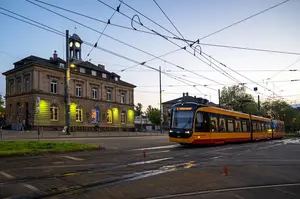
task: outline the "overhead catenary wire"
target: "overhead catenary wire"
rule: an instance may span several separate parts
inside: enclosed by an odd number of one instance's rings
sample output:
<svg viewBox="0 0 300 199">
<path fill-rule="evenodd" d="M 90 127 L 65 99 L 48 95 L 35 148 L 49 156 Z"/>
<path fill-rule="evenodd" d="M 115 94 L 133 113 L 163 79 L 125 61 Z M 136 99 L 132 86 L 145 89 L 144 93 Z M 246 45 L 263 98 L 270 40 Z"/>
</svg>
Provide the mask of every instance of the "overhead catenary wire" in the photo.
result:
<svg viewBox="0 0 300 199">
<path fill-rule="evenodd" d="M 185 39 L 183 35 L 171 20 L 160 6 L 156 1 L 157 0 L 153 0 L 154 2 L 164 15 L 176 30 L 182 38 L 182 39 L 186 40 Z M 223 69 L 223 72 L 227 74 L 228 77 L 234 81 L 236 81 L 238 84 L 239 82 L 240 81 L 230 75 L 225 71 Z M 188 42 L 185 43 L 189 44 Z M 192 47 L 192 45 L 189 46 Z M 196 49 L 196 48 L 197 47 L 193 48 Z M 200 53 L 201 55 L 201 52 Z"/>
<path fill-rule="evenodd" d="M 153 57 L 159 59 L 168 63 L 183 70 L 185 70 L 197 75 L 206 79 L 213 82 L 218 83 L 217 81 L 206 77 L 199 74 L 191 71 L 166 60 L 159 58 L 162 56 L 156 56 L 132 45 L 115 38 L 104 33 L 102 33 L 102 35 L 103 35 L 113 40 L 123 44 L 129 47 L 133 48 L 137 50 Z M 93 31 L 101 34 L 101 33 L 101 32 L 84 24 L 72 19 L 61 14 L 45 7 L 33 2 L 29 0 L 25 0 L 39 7 L 55 14 L 66 19 L 78 24 Z M 126 16 L 131 19 L 131 18 L 121 12 L 117 12 L 119 13 Z M 116 10 L 112 7 L 109 7 L 114 10 Z M 105 5 L 110 6 L 108 5 L 103 2 Z M 142 62 L 143 64 L 146 62 Z M 102 1 L 97 0 L 100 2 Z M 170 53 L 165 53 L 168 54 Z"/>
<path fill-rule="evenodd" d="M 294 65 L 300 61 L 300 58 L 297 59 L 297 60 L 285 67 L 281 70 L 279 71 L 275 74 L 267 79 L 268 80 L 272 79 L 273 78 L 279 74 L 284 71 L 288 68 Z"/>
<path fill-rule="evenodd" d="M 45 25 L 43 24 L 38 25 L 12 16 L 5 13 L 0 12 L 0 13 L 12 18 L 34 26 L 45 30 L 51 32 L 60 36 L 65 37 L 65 35 L 61 32 L 57 30 L 58 31 L 53 31 L 56 30 L 56 29 L 49 27 L 49 29 L 42 27 L 44 26 L 39 26 L 41 25 Z M 135 63 L 139 63 L 139 62 L 127 57 L 111 51 L 100 47 L 98 46 L 95 47 L 95 48 L 103 51 L 108 53 L 119 57 Z M 186 82 L 186 80 L 182 78 L 173 77 L 168 74 L 164 72 L 161 72 L 171 78 L 186 84 L 193 87 L 194 88 L 199 92 L 204 95 L 206 95 L 205 94 L 193 85 L 190 84 Z M 146 64 L 142 65 L 153 70 L 159 71 L 159 70 L 151 66 L 145 65 Z M 92 47 L 93 45 L 93 44 L 89 42 L 83 41 L 84 44 Z M 28 18 L 27 18 L 27 20 L 32 20 Z"/>
<path fill-rule="evenodd" d="M 147 29 L 156 33 L 157 33 L 157 35 L 165 39 L 171 43 L 175 45 L 180 48 L 183 48 L 185 51 L 194 56 L 199 60 L 209 66 L 215 69 L 216 70 L 221 71 L 219 72 L 225 76 L 227 76 L 230 74 L 227 75 L 226 72 L 221 72 L 222 70 L 221 68 L 215 65 L 216 67 L 213 66 L 206 62 L 200 58 L 196 56 L 185 48 L 185 49 L 174 42 L 165 37 L 156 31 L 153 31 L 155 30 L 149 28 L 143 24 L 139 21 L 137 21 L 127 15 L 122 12 L 117 12 L 120 14 L 129 19 L 133 22 L 134 22 Z M 97 1 L 108 7 L 114 10 L 114 8 L 106 3 L 100 0 Z M 139 12 L 130 6 L 127 6 L 130 8 L 138 12 L 139 13 L 141 12 Z M 199 74 L 196 75 L 200 76 L 205 77 L 203 76 Z M 127 5 L 129 4 L 127 4 L 123 2 L 123 4 Z M 177 67 L 182 69 L 181 67 L 175 66 Z M 211 80 L 210 78 L 210 81 L 214 81 L 216 80 Z M 228 78 L 233 79 L 232 77 L 230 78 L 230 77 Z M 142 15 L 144 16 L 143 13 Z M 173 34 L 172 31 L 171 33 Z M 154 23 L 156 23 L 155 21 Z"/>
<path fill-rule="evenodd" d="M 224 30 L 237 24 L 247 20 L 274 8 L 285 3 L 289 1 L 290 0 L 287 0 L 273 6 L 251 16 L 239 21 L 213 33 L 207 36 L 205 36 L 205 38 Z M 217 62 L 223 66 L 229 69 L 239 75 L 251 81 L 261 87 L 266 89 L 274 94 L 275 94 L 275 92 L 259 84 L 258 84 L 249 78 L 232 69 L 224 64 L 213 58 L 213 60 Z M 182 34 L 180 32 L 176 27 L 174 24 L 162 9 L 157 3 L 155 0 L 153 0 L 166 17 L 173 26 L 181 36 L 184 41 L 186 41 Z M 138 11 L 127 4 L 126 4 L 127 6 L 140 14 L 148 19 L 173 35 L 175 35 L 174 34 L 160 25 L 155 22 Z M 232 76 L 230 77 L 228 73 L 227 72 L 227 77 L 232 78 L 231 79 L 235 81 L 237 80 L 233 77 Z M 202 53 L 198 51 L 202 57 L 203 57 L 207 60 L 202 54 L 203 52 Z M 208 56 L 211 58 L 213 57 L 206 54 Z M 204 37 L 198 40 L 204 39 Z M 164 38 L 167 40 L 168 40 L 167 38 L 163 37 Z M 101 2 L 100 0 L 97 1 Z M 196 48 L 193 49 L 196 50 Z M 222 73 L 222 74 L 226 75 L 223 73 Z"/>
<path fill-rule="evenodd" d="M 108 20 L 108 21 L 102 31 L 94 45 L 94 47 L 92 47 L 88 54 L 87 54 L 85 59 L 83 60 L 86 60 L 88 58 L 95 47 L 96 46 L 97 46 L 100 39 L 107 28 L 108 26 L 108 24 L 110 24 L 113 17 L 117 11 L 119 11 L 121 5 L 121 3 L 113 13 L 109 19 Z"/>
<path fill-rule="evenodd" d="M 231 24 L 222 28 L 207 35 L 200 38 L 198 39 L 201 40 L 202 40 L 218 33 L 241 23 L 246 21 L 250 19 L 266 12 L 273 9 L 290 1 L 291 0 L 285 0 L 270 7 L 254 14 L 247 17 L 243 19 L 233 23 L 234 24 Z"/>
<path fill-rule="evenodd" d="M 92 20 L 112 26 L 128 30 L 138 32 L 144 33 L 147 34 L 156 35 L 158 34 L 151 31 L 147 31 L 136 29 L 132 29 L 132 27 L 120 25 L 120 24 L 108 23 L 107 21 L 101 20 L 97 18 L 87 15 L 65 8 L 39 0 L 32 0 L 61 10 Z M 215 44 L 203 43 L 199 43 L 200 45 L 216 47 L 230 48 L 234 49 L 245 50 L 255 51 L 264 52 L 276 53 L 285 54 L 296 55 L 300 55 L 300 53 L 296 52 L 283 51 L 277 50 L 263 49 L 246 47 L 242 47 L 226 45 Z M 182 40 L 182 38 L 175 37 L 173 36 L 169 36 L 161 34 L 160 35 L 169 39 Z M 184 40 L 187 41 L 191 43 L 195 42 L 194 41 L 186 39 Z M 184 47 L 188 47 L 190 45 L 188 45 Z"/>
</svg>

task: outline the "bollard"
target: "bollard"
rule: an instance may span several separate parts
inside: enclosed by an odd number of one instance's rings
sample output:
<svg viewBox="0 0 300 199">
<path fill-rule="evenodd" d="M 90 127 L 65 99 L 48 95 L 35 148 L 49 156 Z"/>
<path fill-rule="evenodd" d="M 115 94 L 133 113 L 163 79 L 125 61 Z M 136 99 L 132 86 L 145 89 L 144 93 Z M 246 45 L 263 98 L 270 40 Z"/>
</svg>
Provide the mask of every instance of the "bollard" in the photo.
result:
<svg viewBox="0 0 300 199">
<path fill-rule="evenodd" d="M 0 136 L 1 140 L 3 137 L 2 125 L 1 127 L 0 125 L 0 134 L 1 138 Z"/>
<path fill-rule="evenodd" d="M 40 129 L 39 125 L 37 130 L 38 136 L 38 140 L 40 140 Z"/>
<path fill-rule="evenodd" d="M 228 176 L 228 168 L 229 167 L 225 166 L 223 168 L 223 174 L 224 176 Z"/>
<path fill-rule="evenodd" d="M 146 156 L 146 152 L 144 150 L 143 153 L 144 159 Z"/>
</svg>

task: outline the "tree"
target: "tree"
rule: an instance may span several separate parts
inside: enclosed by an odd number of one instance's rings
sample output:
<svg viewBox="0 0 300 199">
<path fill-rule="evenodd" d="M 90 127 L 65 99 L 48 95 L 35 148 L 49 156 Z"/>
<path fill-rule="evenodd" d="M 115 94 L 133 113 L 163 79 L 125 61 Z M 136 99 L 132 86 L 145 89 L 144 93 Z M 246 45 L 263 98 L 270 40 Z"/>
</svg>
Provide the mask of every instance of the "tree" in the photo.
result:
<svg viewBox="0 0 300 199">
<path fill-rule="evenodd" d="M 4 100 L 1 94 L 0 97 L 0 112 L 5 112 L 4 104 Z"/>
<path fill-rule="evenodd" d="M 239 111 L 252 114 L 257 113 L 257 104 L 254 100 L 253 96 L 247 93 L 246 92 L 244 87 L 237 85 L 233 85 L 235 86 L 228 87 L 224 87 L 221 92 L 220 100 L 221 106 L 228 108 L 232 110 Z"/>
<path fill-rule="evenodd" d="M 142 104 L 141 103 L 137 103 L 137 105 L 135 105 L 134 109 L 136 117 L 137 116 L 139 116 L 143 114 L 142 108 L 143 108 Z"/>
<path fill-rule="evenodd" d="M 277 119 L 281 120 L 285 122 L 286 131 L 289 131 L 299 127 L 300 123 L 300 111 L 290 106 L 286 101 L 282 100 L 277 100 L 273 101 L 266 101 L 262 103 L 262 108 L 263 106 L 262 112 L 265 117 L 270 117 L 273 119 Z"/>
<path fill-rule="evenodd" d="M 0 96 L 0 107 L 5 108 L 3 107 L 4 105 L 4 100 L 1 94 Z"/>
<path fill-rule="evenodd" d="M 146 114 L 147 112 L 147 117 L 148 117 L 152 124 L 157 125 L 161 124 L 160 123 L 160 118 L 161 120 L 160 114 L 160 110 L 156 108 L 154 108 L 150 106 L 147 109 Z"/>
<path fill-rule="evenodd" d="M 153 107 L 150 105 L 149 105 L 146 110 L 145 113 L 148 117 L 149 113 L 153 110 Z"/>
</svg>

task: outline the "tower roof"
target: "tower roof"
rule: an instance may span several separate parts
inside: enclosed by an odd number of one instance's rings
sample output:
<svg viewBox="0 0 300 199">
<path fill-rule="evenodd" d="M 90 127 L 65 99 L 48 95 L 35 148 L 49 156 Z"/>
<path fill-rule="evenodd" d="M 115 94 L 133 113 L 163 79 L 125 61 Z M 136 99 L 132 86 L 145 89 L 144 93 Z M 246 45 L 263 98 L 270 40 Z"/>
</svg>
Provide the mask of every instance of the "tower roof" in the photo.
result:
<svg viewBox="0 0 300 199">
<path fill-rule="evenodd" d="M 70 40 L 74 40 L 79 42 L 82 43 L 82 41 L 80 37 L 76 34 L 74 33 L 70 38 Z"/>
</svg>

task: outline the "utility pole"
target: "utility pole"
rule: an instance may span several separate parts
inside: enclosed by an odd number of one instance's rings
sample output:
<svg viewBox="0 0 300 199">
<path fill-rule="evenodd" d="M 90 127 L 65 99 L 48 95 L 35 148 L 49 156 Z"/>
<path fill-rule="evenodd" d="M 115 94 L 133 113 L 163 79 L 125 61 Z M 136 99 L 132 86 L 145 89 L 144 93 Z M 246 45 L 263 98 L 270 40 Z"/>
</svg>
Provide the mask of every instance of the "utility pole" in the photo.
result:
<svg viewBox="0 0 300 199">
<path fill-rule="evenodd" d="M 258 93 L 258 110 L 259 116 L 261 113 L 260 100 L 260 95 Z"/>
<path fill-rule="evenodd" d="M 220 96 L 220 89 L 218 89 L 218 97 L 219 107 L 221 107 Z"/>
<path fill-rule="evenodd" d="M 161 66 L 159 66 L 159 82 L 160 96 L 160 132 L 162 133 L 163 132 L 162 129 L 162 122 L 163 118 L 162 109 L 162 95 L 161 80 Z"/>
<path fill-rule="evenodd" d="M 65 121 L 66 130 L 66 134 L 70 135 L 70 96 L 69 89 L 70 71 L 69 54 L 69 32 L 70 31 L 66 30 L 66 57 L 65 74 L 65 108 L 65 112 L 66 116 Z"/>
</svg>

